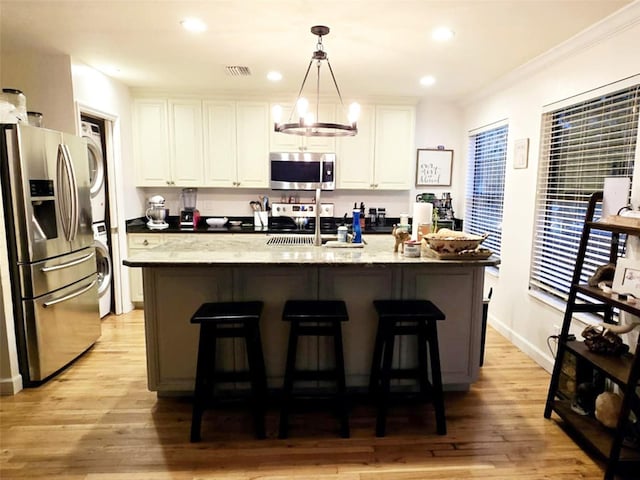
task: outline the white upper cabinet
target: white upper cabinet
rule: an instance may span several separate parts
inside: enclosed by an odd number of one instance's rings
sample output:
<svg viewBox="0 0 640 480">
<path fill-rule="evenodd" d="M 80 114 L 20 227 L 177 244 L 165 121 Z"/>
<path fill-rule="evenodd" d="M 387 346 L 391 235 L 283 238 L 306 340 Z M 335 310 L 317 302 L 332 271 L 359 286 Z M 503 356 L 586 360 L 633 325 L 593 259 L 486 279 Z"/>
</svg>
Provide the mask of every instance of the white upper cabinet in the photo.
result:
<svg viewBox="0 0 640 480">
<path fill-rule="evenodd" d="M 411 106 L 376 106 L 375 133 L 375 156 L 374 189 L 410 189 L 412 184 L 411 174 L 415 159 L 415 108 Z"/>
<path fill-rule="evenodd" d="M 411 188 L 411 175 L 414 157 L 415 108 L 411 106 L 380 106 L 362 105 L 358 128 L 358 134 L 354 137 L 340 137 L 337 146 L 337 189 L 371 189 L 404 190 Z"/>
<path fill-rule="evenodd" d="M 276 104 L 272 104 L 270 108 L 270 152 L 310 152 L 331 153 L 335 152 L 336 148 L 335 138 L 331 137 L 307 137 L 274 132 L 274 122 L 271 113 Z M 316 119 L 325 123 L 336 121 L 336 106 L 332 104 L 319 105 L 319 114 Z M 282 108 L 282 123 L 298 122 L 297 113 L 291 104 L 279 104 Z M 315 105 L 310 107 L 315 109 Z"/>
<path fill-rule="evenodd" d="M 134 156 L 137 167 L 137 185 L 142 186 L 196 186 L 202 183 L 204 174 L 202 143 L 202 109 L 200 101 L 178 101 L 159 99 L 135 99 L 134 104 Z"/>
<path fill-rule="evenodd" d="M 136 167 L 137 184 L 141 186 L 164 186 L 171 185 L 171 176 L 167 110 L 167 100 L 147 99 L 137 99 L 134 101 L 133 116 L 134 128 L 133 132 L 134 148 L 134 159 Z"/>
<path fill-rule="evenodd" d="M 243 188 L 265 188 L 269 186 L 269 135 L 268 130 L 270 118 L 269 105 L 265 102 L 236 102 L 236 127 L 237 169 L 236 186 Z"/>
<path fill-rule="evenodd" d="M 204 176 L 202 125 L 202 103 L 198 100 L 169 100 L 169 142 L 171 147 L 170 160 L 172 185 L 181 186 L 197 186 L 202 184 Z"/>
<path fill-rule="evenodd" d="M 337 141 L 336 176 L 337 189 L 368 189 L 373 188 L 374 166 L 374 149 L 375 107 L 371 105 L 361 105 L 360 117 L 357 124 L 358 132 L 356 136 L 350 137 L 340 137 Z"/>
<path fill-rule="evenodd" d="M 205 172 L 205 185 L 219 187 L 235 187 L 237 182 L 236 167 L 236 112 L 235 101 L 203 101 L 204 142 Z"/>
</svg>

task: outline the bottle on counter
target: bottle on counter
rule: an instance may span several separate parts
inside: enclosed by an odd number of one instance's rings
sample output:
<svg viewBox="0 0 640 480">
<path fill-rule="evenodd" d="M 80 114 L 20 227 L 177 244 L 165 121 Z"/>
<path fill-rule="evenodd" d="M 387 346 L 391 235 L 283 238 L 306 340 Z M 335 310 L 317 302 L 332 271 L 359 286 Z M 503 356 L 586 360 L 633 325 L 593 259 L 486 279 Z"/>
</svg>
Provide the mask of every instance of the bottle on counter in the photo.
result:
<svg viewBox="0 0 640 480">
<path fill-rule="evenodd" d="M 366 220 L 365 213 L 365 207 L 364 202 L 361 202 L 360 205 L 360 226 L 362 231 L 363 229 L 364 231 L 366 222 L 364 221 Z"/>
<path fill-rule="evenodd" d="M 361 227 L 360 222 L 360 210 L 356 208 L 353 211 L 353 223 L 352 227 L 353 231 L 353 239 L 352 243 L 362 243 Z"/>
</svg>

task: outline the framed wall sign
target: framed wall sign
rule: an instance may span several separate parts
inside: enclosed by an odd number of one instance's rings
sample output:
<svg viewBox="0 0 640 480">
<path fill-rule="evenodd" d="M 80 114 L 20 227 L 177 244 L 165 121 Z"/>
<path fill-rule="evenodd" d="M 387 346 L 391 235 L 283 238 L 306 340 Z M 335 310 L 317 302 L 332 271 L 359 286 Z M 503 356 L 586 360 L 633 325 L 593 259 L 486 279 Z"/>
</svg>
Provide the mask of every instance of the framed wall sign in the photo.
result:
<svg viewBox="0 0 640 480">
<path fill-rule="evenodd" d="M 640 261 L 623 257 L 618 259 L 615 272 L 612 288 L 614 292 L 619 293 L 632 294 L 635 298 L 640 298 Z"/>
<path fill-rule="evenodd" d="M 451 186 L 453 156 L 453 150 L 439 149 L 417 149 L 417 155 L 416 178 L 415 186 Z"/>
<path fill-rule="evenodd" d="M 523 138 L 515 141 L 514 148 L 514 165 L 513 163 L 515 169 L 526 169 L 528 165 L 528 158 L 529 138 Z"/>
</svg>

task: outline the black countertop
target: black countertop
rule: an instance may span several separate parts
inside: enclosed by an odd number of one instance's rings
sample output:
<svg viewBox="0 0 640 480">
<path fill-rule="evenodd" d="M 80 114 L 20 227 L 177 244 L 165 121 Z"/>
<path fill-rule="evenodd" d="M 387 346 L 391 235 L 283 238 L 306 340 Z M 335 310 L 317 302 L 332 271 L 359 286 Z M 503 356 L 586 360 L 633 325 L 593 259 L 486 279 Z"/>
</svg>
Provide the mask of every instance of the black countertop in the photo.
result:
<svg viewBox="0 0 640 480">
<path fill-rule="evenodd" d="M 230 226 L 229 223 L 221 227 L 209 227 L 206 223 L 206 217 L 201 217 L 196 228 L 181 228 L 179 225 L 179 216 L 169 216 L 167 220 L 169 227 L 163 230 L 151 230 L 146 226 L 147 221 L 145 217 L 128 220 L 126 223 L 126 233 L 166 233 L 170 234 L 175 233 L 195 233 L 199 234 L 232 233 L 261 233 L 314 234 L 313 228 L 299 229 L 289 229 L 273 228 L 272 216 L 269 219 L 269 226 L 267 229 L 255 228 L 253 222 L 253 217 L 227 217 L 231 220 L 243 221 L 241 226 Z M 366 225 L 363 234 L 390 234 L 394 223 L 398 223 L 398 218 L 387 219 L 385 226 L 374 226 Z M 337 229 L 323 229 L 321 233 L 328 234 L 335 234 Z M 334 218 L 336 227 L 342 224 L 344 218 Z M 351 225 L 349 221 L 347 226 L 351 232 Z"/>
</svg>

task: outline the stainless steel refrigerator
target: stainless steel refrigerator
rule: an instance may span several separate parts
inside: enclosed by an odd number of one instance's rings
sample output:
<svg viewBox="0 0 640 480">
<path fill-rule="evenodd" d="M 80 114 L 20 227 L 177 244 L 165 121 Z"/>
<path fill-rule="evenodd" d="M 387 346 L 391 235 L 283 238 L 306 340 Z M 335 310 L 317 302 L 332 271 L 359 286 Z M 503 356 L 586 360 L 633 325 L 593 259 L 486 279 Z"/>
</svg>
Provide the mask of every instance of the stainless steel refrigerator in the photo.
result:
<svg viewBox="0 0 640 480">
<path fill-rule="evenodd" d="M 71 362 L 95 343 L 101 332 L 97 286 L 96 263 L 91 214 L 89 168 L 86 141 L 80 137 L 47 129 L 13 124 L 0 124 L 0 176 L 4 207 L 13 303 L 20 371 L 26 386 L 36 385 Z"/>
</svg>

